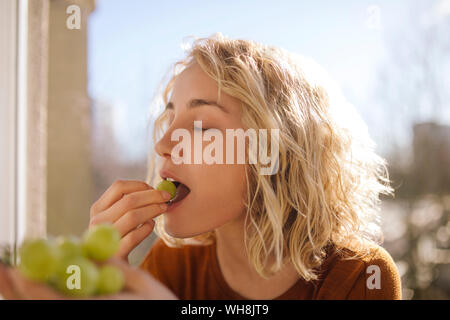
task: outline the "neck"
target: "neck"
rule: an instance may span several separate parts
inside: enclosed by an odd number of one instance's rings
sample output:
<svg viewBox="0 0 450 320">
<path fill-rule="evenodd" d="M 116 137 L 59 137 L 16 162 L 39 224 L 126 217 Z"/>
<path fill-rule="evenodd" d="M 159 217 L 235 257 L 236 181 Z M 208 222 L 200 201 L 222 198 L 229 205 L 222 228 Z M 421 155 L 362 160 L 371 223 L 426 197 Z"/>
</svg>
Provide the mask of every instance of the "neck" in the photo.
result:
<svg viewBox="0 0 450 320">
<path fill-rule="evenodd" d="M 250 273 L 251 269 L 248 260 L 248 255 L 245 249 L 244 234 L 244 219 L 240 218 L 231 222 L 216 229 L 216 250 L 220 264 L 225 264 L 232 269 L 239 269 L 241 272 Z"/>
<path fill-rule="evenodd" d="M 244 236 L 244 227 L 245 217 L 231 222 L 216 229 L 216 249 L 217 257 L 222 274 L 230 287 L 243 296 L 252 299 L 271 299 L 278 296 L 284 292 L 295 283 L 299 279 L 299 275 L 291 263 L 282 267 L 281 271 L 267 279 L 262 278 L 249 262 L 247 253 L 245 249 Z M 273 256 L 272 259 L 268 259 L 268 264 L 274 261 Z"/>
<path fill-rule="evenodd" d="M 231 274 L 238 274 L 242 277 L 260 282 L 262 278 L 250 263 L 248 259 L 248 254 L 245 248 L 244 226 L 245 222 L 245 216 L 243 215 L 237 219 L 216 229 L 216 251 L 220 266 L 222 270 L 227 271 Z M 269 266 L 276 260 L 272 255 L 266 260 Z M 283 272 L 288 266 L 284 265 L 282 268 Z"/>
</svg>

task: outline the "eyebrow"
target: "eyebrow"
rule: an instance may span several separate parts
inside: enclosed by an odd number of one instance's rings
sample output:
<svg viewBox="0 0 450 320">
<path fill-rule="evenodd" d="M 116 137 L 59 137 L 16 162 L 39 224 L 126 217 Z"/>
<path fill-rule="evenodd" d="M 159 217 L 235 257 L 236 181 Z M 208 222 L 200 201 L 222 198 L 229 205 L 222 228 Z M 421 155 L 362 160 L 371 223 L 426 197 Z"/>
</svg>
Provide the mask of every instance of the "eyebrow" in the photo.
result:
<svg viewBox="0 0 450 320">
<path fill-rule="evenodd" d="M 193 108 L 207 105 L 208 106 L 213 106 L 217 107 L 223 111 L 223 112 L 228 113 L 228 111 L 226 108 L 214 101 L 201 99 L 192 99 L 188 102 L 187 107 L 189 108 Z M 174 110 L 174 105 L 172 102 L 168 102 L 165 109 L 167 110 L 170 109 Z"/>
</svg>

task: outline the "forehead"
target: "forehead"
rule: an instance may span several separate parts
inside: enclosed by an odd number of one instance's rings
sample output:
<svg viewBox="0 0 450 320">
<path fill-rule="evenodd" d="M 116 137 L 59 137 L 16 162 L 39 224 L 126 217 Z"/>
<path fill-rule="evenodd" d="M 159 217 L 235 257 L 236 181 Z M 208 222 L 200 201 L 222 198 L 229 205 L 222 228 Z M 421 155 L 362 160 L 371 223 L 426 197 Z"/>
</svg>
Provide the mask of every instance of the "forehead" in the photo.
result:
<svg viewBox="0 0 450 320">
<path fill-rule="evenodd" d="M 178 75 L 175 81 L 172 93 L 172 97 L 180 96 L 201 94 L 206 95 L 210 97 L 217 97 L 218 86 L 216 82 L 205 73 L 197 63 L 195 63 L 184 70 Z"/>
<path fill-rule="evenodd" d="M 218 102 L 232 112 L 240 110 L 241 106 L 240 100 L 227 94 L 222 91 L 220 96 L 220 100 L 219 102 L 218 87 L 217 82 L 207 75 L 197 63 L 194 63 L 179 74 L 175 80 L 170 101 L 176 105 L 179 104 L 185 104 L 192 99 L 203 99 Z"/>
</svg>

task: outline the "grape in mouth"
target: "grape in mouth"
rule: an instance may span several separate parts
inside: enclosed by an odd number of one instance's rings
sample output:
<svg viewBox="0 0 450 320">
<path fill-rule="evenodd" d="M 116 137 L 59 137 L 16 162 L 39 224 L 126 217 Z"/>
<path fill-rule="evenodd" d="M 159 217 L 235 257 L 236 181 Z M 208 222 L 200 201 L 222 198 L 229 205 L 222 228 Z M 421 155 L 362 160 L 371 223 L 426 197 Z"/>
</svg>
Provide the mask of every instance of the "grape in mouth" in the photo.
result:
<svg viewBox="0 0 450 320">
<path fill-rule="evenodd" d="M 168 192 L 172 195 L 172 197 L 169 201 L 165 202 L 170 205 L 171 204 L 178 202 L 182 200 L 190 193 L 190 189 L 185 185 L 182 183 L 178 181 L 166 179 L 159 183 L 156 189 L 159 190 L 164 190 Z"/>
</svg>

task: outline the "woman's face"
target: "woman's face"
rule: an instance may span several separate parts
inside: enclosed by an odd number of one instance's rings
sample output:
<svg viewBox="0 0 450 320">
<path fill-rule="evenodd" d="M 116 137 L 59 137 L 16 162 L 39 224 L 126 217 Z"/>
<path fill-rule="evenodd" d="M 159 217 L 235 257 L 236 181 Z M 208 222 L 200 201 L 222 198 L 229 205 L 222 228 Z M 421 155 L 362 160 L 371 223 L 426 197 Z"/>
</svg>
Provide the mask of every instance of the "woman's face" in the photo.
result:
<svg viewBox="0 0 450 320">
<path fill-rule="evenodd" d="M 244 206 L 246 191 L 245 164 L 225 164 L 226 154 L 225 129 L 231 129 L 244 128 L 241 119 L 241 105 L 239 100 L 222 92 L 220 102 L 218 98 L 218 84 L 206 74 L 197 64 L 193 64 L 182 72 L 176 79 L 170 100 L 166 108 L 169 118 L 169 126 L 163 137 L 157 143 L 155 147 L 156 152 L 163 158 L 163 164 L 160 174 L 162 178 L 170 177 L 185 184 L 191 191 L 183 200 L 170 206 L 165 216 L 165 230 L 171 236 L 181 238 L 192 237 L 212 230 L 242 217 L 245 211 Z M 206 164 L 203 158 L 202 164 L 194 164 L 194 130 L 198 133 L 203 134 L 199 129 L 193 129 L 195 120 L 201 120 L 203 129 L 215 128 L 221 131 L 223 138 L 223 164 Z M 185 163 L 175 164 L 171 157 L 172 150 L 181 140 L 171 141 L 172 132 L 177 129 L 186 129 L 191 135 L 191 159 L 190 164 Z M 203 141 L 202 152 L 211 141 Z M 217 103 L 220 107 L 211 103 Z M 184 150 L 179 155 L 183 155 Z"/>
</svg>

